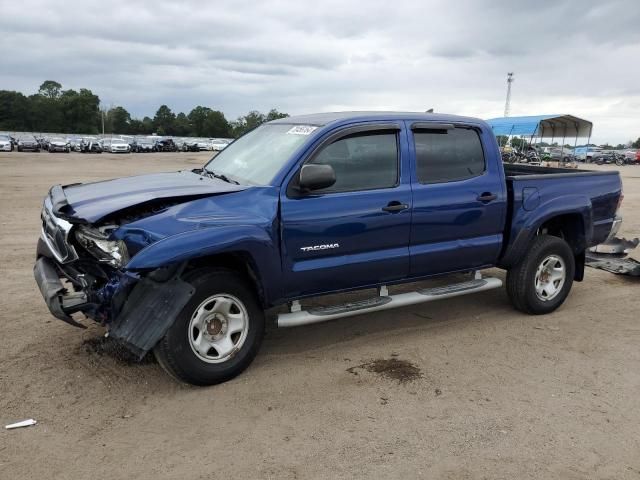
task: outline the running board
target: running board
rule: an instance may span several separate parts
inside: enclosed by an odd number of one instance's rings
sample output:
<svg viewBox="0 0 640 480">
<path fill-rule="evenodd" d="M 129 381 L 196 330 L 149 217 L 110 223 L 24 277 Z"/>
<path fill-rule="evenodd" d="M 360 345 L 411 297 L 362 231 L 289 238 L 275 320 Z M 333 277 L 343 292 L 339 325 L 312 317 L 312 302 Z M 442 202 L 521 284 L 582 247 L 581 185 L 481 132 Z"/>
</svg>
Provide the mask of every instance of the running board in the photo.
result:
<svg viewBox="0 0 640 480">
<path fill-rule="evenodd" d="M 301 310 L 298 302 L 294 302 L 290 313 L 280 313 L 277 318 L 277 327 L 290 327 L 306 325 L 341 318 L 389 309 L 460 296 L 501 287 L 503 282 L 497 278 L 487 277 L 441 287 L 426 288 L 415 291 L 393 295 L 386 295 L 386 287 L 381 287 L 381 296 L 359 301 L 325 307 L 317 307 L 306 310 Z"/>
</svg>

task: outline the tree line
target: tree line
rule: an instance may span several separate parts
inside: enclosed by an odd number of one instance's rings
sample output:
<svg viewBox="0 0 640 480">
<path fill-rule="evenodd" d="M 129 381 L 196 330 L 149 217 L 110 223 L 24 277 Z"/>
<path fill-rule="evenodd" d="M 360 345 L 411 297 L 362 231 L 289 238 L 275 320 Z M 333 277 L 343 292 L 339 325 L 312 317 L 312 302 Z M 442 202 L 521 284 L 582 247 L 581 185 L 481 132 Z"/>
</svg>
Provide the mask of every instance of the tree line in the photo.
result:
<svg viewBox="0 0 640 480">
<path fill-rule="evenodd" d="M 289 116 L 272 108 L 267 114 L 254 110 L 232 121 L 227 120 L 223 112 L 203 106 L 197 106 L 188 113 L 175 113 L 166 105 L 161 105 L 153 117 L 135 118 L 122 106 L 116 106 L 106 109 L 100 109 L 100 98 L 90 90 L 82 88 L 78 91 L 71 89 L 63 90 L 62 85 L 56 81 L 46 80 L 40 87 L 37 93 L 27 96 L 18 91 L 0 90 L 0 131 L 22 131 L 68 133 L 96 134 L 104 132 L 122 134 L 150 134 L 183 136 L 235 138 L 267 121 Z"/>
</svg>

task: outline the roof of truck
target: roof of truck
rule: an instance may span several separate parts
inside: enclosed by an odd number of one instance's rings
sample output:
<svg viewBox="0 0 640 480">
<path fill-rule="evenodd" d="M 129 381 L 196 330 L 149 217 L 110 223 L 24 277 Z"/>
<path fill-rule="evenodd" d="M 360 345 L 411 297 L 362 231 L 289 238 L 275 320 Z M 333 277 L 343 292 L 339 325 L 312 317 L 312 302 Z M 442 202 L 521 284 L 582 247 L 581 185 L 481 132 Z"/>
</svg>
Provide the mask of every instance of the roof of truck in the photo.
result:
<svg viewBox="0 0 640 480">
<path fill-rule="evenodd" d="M 294 124 L 300 124 L 322 126 L 338 121 L 353 120 L 368 121 L 391 120 L 406 120 L 429 121 L 452 122 L 472 122 L 476 123 L 482 120 L 475 118 L 444 114 L 417 112 L 365 111 L 346 111 L 342 112 L 329 112 L 292 116 L 272 121 L 271 123 Z"/>
</svg>

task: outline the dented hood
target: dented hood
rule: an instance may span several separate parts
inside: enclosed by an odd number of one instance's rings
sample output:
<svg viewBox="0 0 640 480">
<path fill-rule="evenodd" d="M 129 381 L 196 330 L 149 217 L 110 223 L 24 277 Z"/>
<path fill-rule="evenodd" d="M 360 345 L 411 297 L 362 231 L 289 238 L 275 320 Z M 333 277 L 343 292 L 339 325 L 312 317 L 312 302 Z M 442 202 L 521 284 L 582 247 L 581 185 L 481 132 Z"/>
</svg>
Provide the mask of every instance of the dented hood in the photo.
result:
<svg viewBox="0 0 640 480">
<path fill-rule="evenodd" d="M 50 192 L 51 202 L 55 214 L 72 222 L 83 222 L 94 223 L 111 214 L 130 207 L 158 200 L 183 199 L 187 201 L 191 199 L 245 190 L 248 186 L 231 184 L 215 178 L 205 177 L 191 171 L 179 171 L 120 178 L 100 182 L 53 187 Z"/>
</svg>

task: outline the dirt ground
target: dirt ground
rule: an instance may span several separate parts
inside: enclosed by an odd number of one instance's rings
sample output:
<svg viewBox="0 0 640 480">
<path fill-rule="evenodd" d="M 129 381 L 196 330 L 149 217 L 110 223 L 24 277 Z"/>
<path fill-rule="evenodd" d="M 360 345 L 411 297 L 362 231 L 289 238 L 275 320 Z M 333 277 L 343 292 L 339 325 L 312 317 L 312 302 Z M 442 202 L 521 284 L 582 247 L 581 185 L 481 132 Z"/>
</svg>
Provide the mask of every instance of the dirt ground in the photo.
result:
<svg viewBox="0 0 640 480">
<path fill-rule="evenodd" d="M 96 180 L 138 173 L 192 168 L 203 164 L 208 154 L 88 155 L 12 152 L 0 154 L 0 420 L 2 425 L 28 418 L 38 419 L 35 427 L 0 432 L 0 479 L 174 479 L 262 478 L 269 479 L 335 478 L 562 479 L 640 479 L 640 282 L 589 268 L 585 282 L 576 284 L 565 305 L 551 316 L 531 317 L 513 311 L 502 288 L 461 298 L 287 330 L 269 329 L 262 350 L 250 368 L 234 381 L 206 389 L 179 384 L 166 375 L 152 358 L 133 364 L 103 343 L 99 326 L 80 331 L 50 316 L 31 276 L 42 200 L 51 184 Z M 623 235 L 640 237 L 640 167 L 622 167 L 625 194 Z"/>
</svg>

